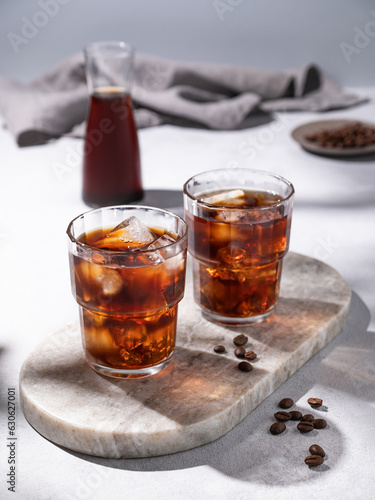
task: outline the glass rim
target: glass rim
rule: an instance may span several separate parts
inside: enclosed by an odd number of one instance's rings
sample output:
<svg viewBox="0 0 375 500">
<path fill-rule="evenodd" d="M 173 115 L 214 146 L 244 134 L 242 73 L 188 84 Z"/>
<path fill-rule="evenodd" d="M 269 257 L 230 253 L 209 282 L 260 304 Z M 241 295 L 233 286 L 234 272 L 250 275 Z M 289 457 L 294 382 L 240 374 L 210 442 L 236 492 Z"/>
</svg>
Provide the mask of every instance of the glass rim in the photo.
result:
<svg viewBox="0 0 375 500">
<path fill-rule="evenodd" d="M 72 219 L 67 228 L 66 233 L 71 242 L 83 249 L 93 251 L 107 255 L 117 255 L 124 254 L 128 255 L 131 254 L 138 255 L 146 253 L 150 253 L 163 250 L 173 246 L 187 239 L 188 231 L 188 226 L 184 219 L 175 213 L 165 209 L 143 205 L 114 205 L 110 206 L 101 207 L 84 212 Z M 128 249 L 126 250 L 119 250 L 101 249 L 85 243 L 78 241 L 76 237 L 72 233 L 72 229 L 75 222 L 86 215 L 96 212 L 100 212 L 102 210 L 118 209 L 120 208 L 124 208 L 128 210 L 145 209 L 152 211 L 156 211 L 160 213 L 166 213 L 181 221 L 184 229 L 184 234 L 175 241 L 155 249 L 147 249 L 147 247 L 143 249 L 137 249 L 136 251 Z"/>
<path fill-rule="evenodd" d="M 109 53 L 105 56 L 115 58 L 117 57 L 128 56 L 132 57 L 135 51 L 134 46 L 126 42 L 119 40 L 109 40 L 107 41 L 102 41 L 92 42 L 84 46 L 83 49 L 85 56 L 96 57 L 94 56 L 100 57 L 100 56 L 104 57 L 104 55 L 101 51 L 105 48 Z"/>
<path fill-rule="evenodd" d="M 243 171 L 266 175 L 269 177 L 275 178 L 285 183 L 290 189 L 290 193 L 286 197 L 279 201 L 267 205 L 263 205 L 252 207 L 247 207 L 229 206 L 212 204 L 205 202 L 188 192 L 188 184 L 194 179 L 199 177 L 199 176 L 215 172 L 229 172 L 233 169 L 229 168 L 213 169 L 198 173 L 189 178 L 185 183 L 183 187 L 183 194 L 187 196 L 191 200 L 198 203 L 202 206 L 204 206 L 210 209 L 223 210 L 247 211 L 252 210 L 264 210 L 279 206 L 284 204 L 292 198 L 295 193 L 293 184 L 287 179 L 280 175 L 273 172 L 269 172 L 264 170 L 246 168 L 246 167 L 237 167 L 232 170 Z"/>
</svg>

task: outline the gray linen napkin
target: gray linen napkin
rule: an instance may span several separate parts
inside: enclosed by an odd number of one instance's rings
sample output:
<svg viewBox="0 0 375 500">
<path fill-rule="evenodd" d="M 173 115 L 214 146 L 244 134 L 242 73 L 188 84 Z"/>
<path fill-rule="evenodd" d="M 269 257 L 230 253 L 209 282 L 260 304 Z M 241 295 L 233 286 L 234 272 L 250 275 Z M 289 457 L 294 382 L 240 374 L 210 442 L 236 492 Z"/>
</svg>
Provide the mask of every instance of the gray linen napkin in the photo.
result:
<svg viewBox="0 0 375 500">
<path fill-rule="evenodd" d="M 193 126 L 199 125 L 213 129 L 225 130 L 238 128 L 250 114 L 254 114 L 256 123 L 257 112 L 265 112 L 295 110 L 322 111 L 347 107 L 363 102 L 364 98 L 346 94 L 313 64 L 298 69 L 281 72 L 269 71 L 217 64 L 175 62 L 144 54 L 138 53 L 135 58 L 133 90 L 132 94 L 135 107 L 135 117 L 139 128 L 169 123 L 173 124 Z M 84 125 L 89 101 L 82 53 L 67 58 L 39 78 L 29 84 L 21 84 L 0 76 L 0 111 L 4 116 L 6 125 L 15 137 L 19 146 L 37 145 L 63 135 L 84 136 Z"/>
</svg>

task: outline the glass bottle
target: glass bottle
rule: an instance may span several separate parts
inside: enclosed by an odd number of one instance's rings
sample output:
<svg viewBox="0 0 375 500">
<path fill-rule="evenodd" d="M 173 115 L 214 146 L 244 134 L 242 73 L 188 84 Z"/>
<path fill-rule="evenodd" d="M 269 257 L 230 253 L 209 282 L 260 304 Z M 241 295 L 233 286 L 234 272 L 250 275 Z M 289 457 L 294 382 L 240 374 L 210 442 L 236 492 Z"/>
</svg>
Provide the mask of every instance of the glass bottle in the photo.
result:
<svg viewBox="0 0 375 500">
<path fill-rule="evenodd" d="M 90 106 L 84 145 L 83 186 L 83 199 L 86 204 L 93 207 L 97 207 L 130 203 L 141 199 L 143 195 L 138 137 L 132 109 L 132 101 L 130 91 L 133 68 L 133 48 L 124 42 L 98 42 L 88 45 L 84 50 L 86 75 L 90 96 Z"/>
</svg>

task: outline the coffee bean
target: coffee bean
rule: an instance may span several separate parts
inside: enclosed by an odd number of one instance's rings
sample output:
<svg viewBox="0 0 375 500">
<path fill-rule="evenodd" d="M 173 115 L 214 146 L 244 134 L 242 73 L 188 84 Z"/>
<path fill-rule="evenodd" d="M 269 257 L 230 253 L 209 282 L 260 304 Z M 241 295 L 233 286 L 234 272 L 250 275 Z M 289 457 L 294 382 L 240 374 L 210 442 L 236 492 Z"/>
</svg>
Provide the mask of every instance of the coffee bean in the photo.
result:
<svg viewBox="0 0 375 500">
<path fill-rule="evenodd" d="M 306 401 L 310 404 L 311 407 L 316 408 L 321 407 L 323 403 L 323 400 L 318 398 L 310 398 Z"/>
<path fill-rule="evenodd" d="M 279 407 L 284 408 L 282 409 L 287 409 L 293 406 L 294 405 L 294 401 L 290 398 L 283 398 L 279 403 Z"/>
<path fill-rule="evenodd" d="M 237 336 L 233 339 L 234 344 L 237 346 L 241 346 L 245 345 L 248 341 L 248 337 L 245 335 L 243 334 L 241 334 Z"/>
<path fill-rule="evenodd" d="M 318 455 L 322 457 L 325 457 L 325 452 L 323 449 L 323 448 L 316 444 L 314 444 L 310 446 L 309 451 L 312 455 Z"/>
<path fill-rule="evenodd" d="M 302 416 L 301 420 L 305 422 L 311 422 L 316 418 L 311 414 L 306 414 Z"/>
<path fill-rule="evenodd" d="M 310 455 L 305 458 L 305 463 L 310 466 L 318 466 L 323 464 L 324 463 L 324 459 L 322 456 L 318 455 Z"/>
<path fill-rule="evenodd" d="M 315 429 L 324 429 L 327 425 L 327 423 L 325 419 L 314 419 L 311 423 Z"/>
<path fill-rule="evenodd" d="M 280 434 L 286 430 L 286 425 L 282 422 L 275 422 L 275 423 L 271 425 L 270 430 L 271 434 L 276 435 Z"/>
<path fill-rule="evenodd" d="M 237 358 L 244 358 L 246 350 L 242 346 L 238 347 L 234 350 L 234 353 Z"/>
<path fill-rule="evenodd" d="M 215 351 L 213 352 L 220 353 L 224 353 L 226 351 L 224 346 L 222 345 L 216 345 L 213 350 Z"/>
<path fill-rule="evenodd" d="M 256 359 L 257 355 L 255 352 L 251 351 L 247 351 L 245 354 L 245 358 L 250 361 Z"/>
<path fill-rule="evenodd" d="M 300 432 L 303 433 L 311 432 L 314 428 L 312 423 L 310 422 L 305 421 L 303 422 L 298 423 L 297 427 Z"/>
<path fill-rule="evenodd" d="M 360 122 L 351 122 L 340 127 L 332 129 L 323 129 L 304 137 L 309 141 L 312 141 L 323 147 L 345 148 L 356 147 L 362 147 L 366 145 L 375 143 L 375 128 Z"/>
<path fill-rule="evenodd" d="M 310 446 L 309 451 L 311 454 L 312 455 L 318 455 L 324 458 L 326 455 L 324 449 L 320 446 L 316 444 L 314 444 Z"/>
<path fill-rule="evenodd" d="M 302 416 L 302 413 L 298 411 L 291 411 L 290 410 L 291 420 L 298 421 L 296 420 L 301 420 Z"/>
<path fill-rule="evenodd" d="M 289 412 L 283 411 L 279 411 L 275 413 L 274 416 L 276 419 L 277 420 L 281 422 L 289 421 L 291 418 L 291 416 Z"/>
<path fill-rule="evenodd" d="M 249 372 L 253 370 L 253 366 L 249 363 L 247 361 L 243 361 L 238 364 L 238 366 L 239 370 L 245 372 Z"/>
</svg>

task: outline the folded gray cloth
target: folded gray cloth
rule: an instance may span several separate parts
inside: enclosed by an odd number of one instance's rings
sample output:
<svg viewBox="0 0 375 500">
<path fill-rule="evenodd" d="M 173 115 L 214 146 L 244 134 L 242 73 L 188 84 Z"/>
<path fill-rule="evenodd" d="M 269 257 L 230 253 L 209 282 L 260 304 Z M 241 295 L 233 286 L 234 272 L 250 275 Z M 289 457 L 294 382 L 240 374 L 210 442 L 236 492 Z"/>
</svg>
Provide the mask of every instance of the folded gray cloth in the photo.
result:
<svg viewBox="0 0 375 500">
<path fill-rule="evenodd" d="M 294 110 L 323 111 L 351 106 L 366 100 L 357 96 L 346 94 L 313 64 L 294 70 L 276 72 L 216 64 L 175 62 L 139 53 L 135 57 L 133 90 L 132 94 L 135 107 L 135 117 L 139 128 L 168 123 L 195 126 L 199 125 L 214 129 L 234 129 L 240 127 L 249 115 L 265 112 Z M 88 104 L 88 95 L 82 54 L 74 54 L 30 84 L 21 84 L 0 76 L 0 110 L 9 129 L 14 135 L 19 146 L 36 145 L 64 135 L 83 136 Z"/>
</svg>

